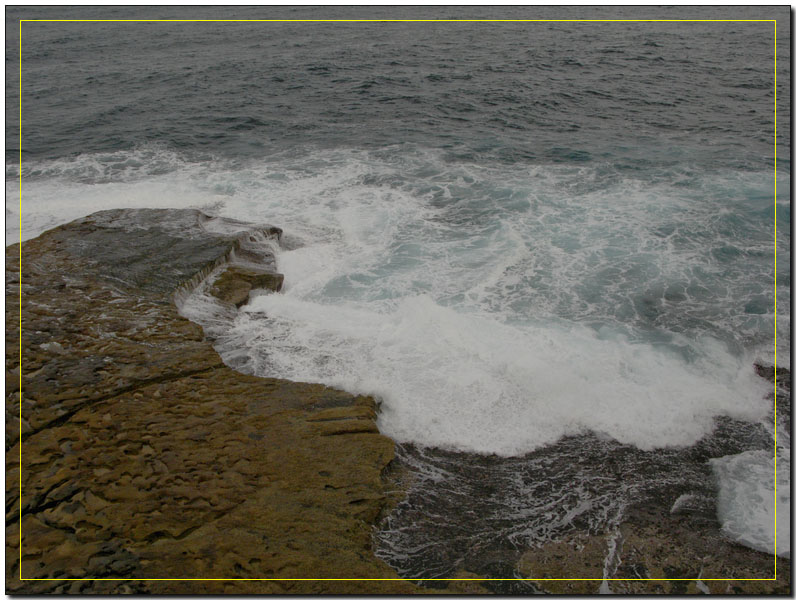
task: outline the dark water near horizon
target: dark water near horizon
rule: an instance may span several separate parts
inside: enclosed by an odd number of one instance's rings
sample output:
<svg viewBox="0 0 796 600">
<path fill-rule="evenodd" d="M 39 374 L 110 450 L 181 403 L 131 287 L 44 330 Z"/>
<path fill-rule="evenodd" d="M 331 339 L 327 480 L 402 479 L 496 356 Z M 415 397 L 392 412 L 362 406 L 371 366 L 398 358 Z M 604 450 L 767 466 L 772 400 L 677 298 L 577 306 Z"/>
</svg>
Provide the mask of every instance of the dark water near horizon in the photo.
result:
<svg viewBox="0 0 796 600">
<path fill-rule="evenodd" d="M 380 23 L 72 23 L 22 23 L 22 238 L 100 209 L 120 207 L 196 207 L 210 213 L 281 226 L 290 244 L 277 257 L 286 278 L 285 294 L 253 300 L 233 321 L 215 324 L 217 348 L 227 362 L 246 372 L 322 383 L 377 396 L 384 402 L 379 428 L 404 445 L 401 456 L 423 483 L 380 536 L 380 553 L 405 574 L 446 575 L 472 545 L 449 532 L 440 540 L 451 560 L 432 566 L 428 546 L 404 535 L 429 507 L 455 504 L 458 460 L 424 454 L 426 447 L 497 461 L 488 510 L 498 519 L 468 534 L 486 554 L 497 551 L 482 536 L 511 538 L 513 548 L 542 543 L 573 527 L 614 528 L 628 502 L 659 492 L 654 473 L 680 494 L 697 485 L 699 494 L 724 493 L 719 502 L 728 536 L 771 553 L 765 501 L 773 505 L 773 464 L 761 451 L 774 445 L 767 385 L 753 372 L 753 362 L 788 364 L 790 355 L 790 30 L 788 9 L 545 8 L 296 8 L 235 7 L 222 14 L 211 8 L 27 8 L 6 11 L 6 243 L 19 240 L 18 18 L 484 18 L 777 18 L 777 82 L 774 78 L 774 27 L 772 22 Z M 627 487 L 620 472 L 604 478 L 593 467 L 620 450 L 638 469 L 638 481 Z M 781 475 L 788 490 L 789 428 L 780 426 Z M 592 457 L 588 467 L 561 471 L 568 452 Z M 738 464 L 760 474 L 749 487 L 733 476 Z M 571 508 L 555 517 L 549 498 Z M 727 424 L 716 446 L 716 420 Z M 448 489 L 452 491 L 435 500 L 429 489 Z M 777 284 L 775 345 L 775 206 Z M 713 449 L 701 454 L 688 450 L 700 443 Z"/>
<path fill-rule="evenodd" d="M 413 143 L 446 149 L 453 160 L 566 162 L 609 161 L 618 169 L 673 166 L 688 161 L 702 167 L 773 168 L 773 23 L 621 23 L 24 23 L 24 32 L 25 122 L 25 155 L 45 158 L 133 149 L 150 141 L 193 152 L 257 157 L 298 145 L 377 147 Z M 7 107 L 7 158 L 16 162 L 16 106 L 12 95 Z M 779 127 L 779 168 L 789 169 L 789 127 Z M 787 20 L 779 20 L 779 64 L 788 65 Z M 779 78 L 780 118 L 788 123 L 788 78 Z M 25 18 L 48 18 L 54 9 L 30 9 Z M 172 8 L 142 11 L 151 18 L 169 18 Z M 312 18 L 297 7 L 287 18 Z M 739 6 L 739 18 L 773 18 L 748 14 Z M 16 48 L 8 42 L 7 59 L 16 59 Z M 407 8 L 393 18 L 412 17 L 413 11 Z M 229 18 L 248 18 L 242 8 Z"/>
</svg>

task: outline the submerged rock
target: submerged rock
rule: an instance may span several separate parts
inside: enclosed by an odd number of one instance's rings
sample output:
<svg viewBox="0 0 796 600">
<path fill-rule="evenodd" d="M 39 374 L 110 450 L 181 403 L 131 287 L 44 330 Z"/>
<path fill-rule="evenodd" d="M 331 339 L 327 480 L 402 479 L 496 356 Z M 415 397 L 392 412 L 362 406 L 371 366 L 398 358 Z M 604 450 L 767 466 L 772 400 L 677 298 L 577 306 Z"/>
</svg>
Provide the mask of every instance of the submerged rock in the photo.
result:
<svg viewBox="0 0 796 600">
<path fill-rule="evenodd" d="M 117 210 L 98 213 L 57 228 L 23 244 L 11 246 L 6 249 L 6 526 L 6 588 L 9 593 L 411 593 L 420 590 L 372 555 L 372 527 L 395 493 L 382 474 L 393 458 L 393 442 L 377 432 L 373 400 L 320 386 L 247 376 L 226 368 L 197 325 L 179 317 L 173 300 L 225 262 L 255 264 L 270 280 L 253 279 L 251 287 L 275 284 L 273 253 L 260 241 L 277 239 L 281 231 L 213 217 L 194 210 Z M 393 581 L 322 581 L 326 578 L 397 579 Z M 22 289 L 20 330 L 19 295 Z"/>
<path fill-rule="evenodd" d="M 457 578 L 456 571 L 478 574 L 479 585 L 497 594 L 554 593 L 558 594 L 627 593 L 741 593 L 790 594 L 790 560 L 743 546 L 726 536 L 717 514 L 717 487 L 710 460 L 757 446 L 768 455 L 772 442 L 762 425 L 719 419 L 714 433 L 693 447 L 645 451 L 591 434 L 570 437 L 521 457 L 486 456 L 403 444 L 396 446 L 397 467 L 407 470 L 404 480 L 412 481 L 403 500 L 386 516 L 377 533 L 376 553 L 406 578 Z M 424 586 L 455 590 L 444 581 L 425 581 Z"/>
<path fill-rule="evenodd" d="M 540 577 L 537 583 L 543 591 L 550 593 L 583 594 L 598 593 L 651 594 L 790 594 L 789 561 L 780 561 L 777 580 L 773 580 L 774 556 L 752 551 L 742 546 L 727 543 L 717 528 L 694 527 L 687 516 L 672 518 L 660 505 L 636 508 L 617 529 L 603 535 L 570 534 L 558 542 L 524 552 L 517 567 L 523 577 Z M 568 581 L 554 580 L 572 578 Z"/>
<path fill-rule="evenodd" d="M 757 363 L 754 366 L 757 374 L 772 383 L 775 383 L 785 391 L 789 393 L 791 389 L 791 375 L 790 370 L 786 368 L 778 367 L 775 369 L 773 365 L 764 365 Z"/>
</svg>

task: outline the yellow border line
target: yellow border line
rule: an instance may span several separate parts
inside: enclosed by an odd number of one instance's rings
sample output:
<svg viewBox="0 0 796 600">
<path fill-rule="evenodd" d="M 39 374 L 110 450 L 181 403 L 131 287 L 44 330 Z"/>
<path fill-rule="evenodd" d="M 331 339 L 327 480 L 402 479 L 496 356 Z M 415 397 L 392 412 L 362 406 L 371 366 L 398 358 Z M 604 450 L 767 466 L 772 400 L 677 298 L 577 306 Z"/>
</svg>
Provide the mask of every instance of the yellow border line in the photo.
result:
<svg viewBox="0 0 796 600">
<path fill-rule="evenodd" d="M 23 397 L 22 386 L 22 283 L 22 162 L 22 20 L 19 24 L 19 119 L 18 142 L 19 164 L 19 187 L 20 191 L 19 204 L 19 269 L 18 274 L 19 296 L 19 436 L 18 440 L 19 446 L 19 496 L 18 503 L 20 515 L 19 522 L 19 576 L 22 581 L 22 518 L 21 514 L 22 504 L 22 401 Z"/>
<path fill-rule="evenodd" d="M 21 19 L 21 22 L 316 22 L 320 23 L 333 22 L 430 22 L 434 23 L 463 22 L 496 22 L 500 23 L 509 22 L 772 22 L 776 23 L 776 19 Z"/>
<path fill-rule="evenodd" d="M 22 22 L 255 22 L 436 22 L 444 23 L 455 22 L 546 22 L 550 23 L 561 22 L 573 23 L 594 22 L 773 22 L 774 28 L 774 208 L 774 442 L 774 578 L 729 579 L 725 578 L 637 578 L 633 579 L 597 578 L 551 578 L 543 579 L 521 578 L 348 578 L 247 578 L 239 579 L 217 578 L 119 578 L 97 579 L 75 578 L 22 578 L 22 518 L 19 519 L 19 581 L 777 581 L 777 573 L 777 376 L 777 348 L 776 344 L 777 306 L 777 141 L 777 19 L 772 19 L 19 19 L 19 181 L 20 197 L 19 234 L 20 238 L 19 259 L 19 337 L 20 341 L 19 382 L 19 509 L 21 514 L 22 490 L 22 288 L 21 284 L 22 266 Z"/>
<path fill-rule="evenodd" d="M 774 117 L 774 195 L 774 412 L 773 417 L 775 446 L 774 447 L 774 573 L 774 580 L 777 576 L 777 500 L 778 496 L 777 489 L 777 456 L 778 452 L 777 437 L 777 321 L 777 49 L 777 24 L 774 20 Z"/>
<path fill-rule="evenodd" d="M 360 578 L 356 579 L 336 578 L 241 578 L 237 579 L 221 578 L 107 578 L 100 579 L 84 578 L 25 578 L 24 581 L 523 581 L 527 582 L 542 581 L 678 581 L 771 581 L 774 579 L 748 578 L 706 578 L 697 577 L 693 578 L 560 578 L 427 578 Z"/>
</svg>

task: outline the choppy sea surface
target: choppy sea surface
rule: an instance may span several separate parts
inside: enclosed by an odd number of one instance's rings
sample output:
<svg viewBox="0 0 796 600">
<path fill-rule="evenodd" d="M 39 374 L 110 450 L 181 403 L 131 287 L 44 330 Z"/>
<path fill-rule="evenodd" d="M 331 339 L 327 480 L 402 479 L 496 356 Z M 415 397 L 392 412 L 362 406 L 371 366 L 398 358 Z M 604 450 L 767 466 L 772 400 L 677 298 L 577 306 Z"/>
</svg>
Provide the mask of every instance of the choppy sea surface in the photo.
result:
<svg viewBox="0 0 796 600">
<path fill-rule="evenodd" d="M 284 293 L 258 297 L 225 321 L 197 299 L 192 317 L 209 323 L 224 360 L 245 372 L 327 384 L 380 399 L 379 429 L 400 443 L 399 454 L 439 505 L 463 503 L 454 465 L 466 455 L 490 462 L 489 522 L 470 534 L 468 549 L 513 540 L 528 546 L 554 538 L 581 518 L 594 530 L 614 527 L 625 505 L 665 484 L 715 497 L 726 535 L 759 550 L 774 553 L 774 431 L 778 448 L 778 553 L 788 557 L 790 427 L 773 417 L 772 385 L 757 375 L 753 365 L 790 364 L 790 238 L 789 17 L 741 10 L 721 18 L 778 19 L 776 87 L 773 22 L 588 22 L 86 23 L 24 22 L 22 28 L 22 142 L 19 146 L 18 19 L 62 18 L 52 7 L 7 14 L 6 147 L 6 244 L 100 209 L 123 207 L 194 207 L 216 215 L 279 225 L 286 233 L 276 261 L 285 278 Z M 381 554 L 407 576 L 449 576 L 458 527 L 451 521 L 446 564 L 435 562 L 408 532 L 430 507 L 408 500 L 378 536 Z M 490 9 L 371 9 L 369 14 L 338 8 L 329 18 L 574 18 L 516 8 Z M 101 18 L 213 18 L 160 9 L 106 9 Z M 307 8 L 281 9 L 277 15 L 250 6 L 223 18 L 324 18 Z M 594 468 L 621 450 L 634 481 Z M 651 18 L 626 9 L 622 16 L 592 7 L 587 18 Z M 720 434 L 723 440 L 695 464 L 693 449 Z M 69 18 L 97 18 L 87 7 Z M 591 455 L 588 469 L 571 459 Z M 719 18 L 695 11 L 689 19 Z"/>
</svg>

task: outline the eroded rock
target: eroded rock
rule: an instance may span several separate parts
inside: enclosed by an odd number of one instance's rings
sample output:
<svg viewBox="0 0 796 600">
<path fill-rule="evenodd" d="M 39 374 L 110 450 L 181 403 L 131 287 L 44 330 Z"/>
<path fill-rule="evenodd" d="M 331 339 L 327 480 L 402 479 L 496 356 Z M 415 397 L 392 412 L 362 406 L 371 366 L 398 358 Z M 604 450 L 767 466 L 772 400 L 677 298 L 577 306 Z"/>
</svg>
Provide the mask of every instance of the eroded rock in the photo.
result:
<svg viewBox="0 0 796 600">
<path fill-rule="evenodd" d="M 227 268 L 215 281 L 209 290 L 211 294 L 222 301 L 227 302 L 239 307 L 248 301 L 252 290 L 263 290 L 273 292 L 279 292 L 282 288 L 284 278 L 282 274 L 233 265 Z"/>
<path fill-rule="evenodd" d="M 375 429 L 373 398 L 353 396 L 321 386 L 245 376 L 226 367 L 204 337 L 200 327 L 180 317 L 171 298 L 176 288 L 186 289 L 237 252 L 267 268 L 257 236 L 279 236 L 280 230 L 209 217 L 197 211 L 105 211 L 57 228 L 23 244 L 21 271 L 18 245 L 6 249 L 6 380 L 6 588 L 9 593 L 411 593 L 419 590 L 372 555 L 371 530 L 393 491 L 382 473 L 393 458 L 393 443 Z M 323 578 L 397 579 L 393 581 L 327 581 Z M 21 358 L 18 293 L 22 285 Z M 218 578 L 222 581 L 186 581 L 191 578 Z M 251 287 L 274 284 L 255 279 Z M 175 581 L 142 581 L 151 578 L 169 578 Z"/>
</svg>

